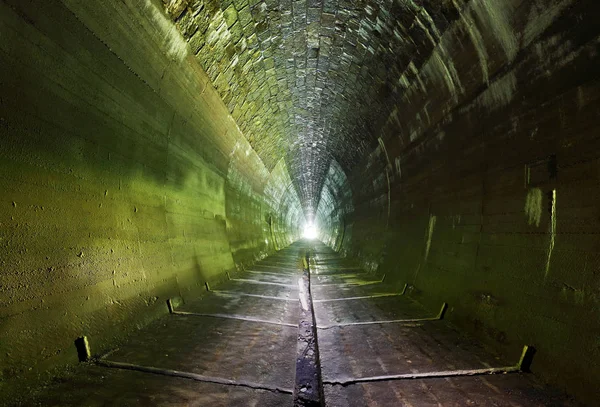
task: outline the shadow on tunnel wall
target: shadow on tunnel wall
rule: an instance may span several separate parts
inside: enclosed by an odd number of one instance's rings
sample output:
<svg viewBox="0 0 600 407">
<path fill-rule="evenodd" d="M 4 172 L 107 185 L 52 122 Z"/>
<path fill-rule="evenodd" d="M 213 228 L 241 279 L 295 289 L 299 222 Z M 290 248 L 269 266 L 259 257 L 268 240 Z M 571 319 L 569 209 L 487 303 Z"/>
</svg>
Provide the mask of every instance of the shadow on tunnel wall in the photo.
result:
<svg viewBox="0 0 600 407">
<path fill-rule="evenodd" d="M 598 245 L 599 141 L 597 135 L 600 110 L 598 84 L 599 26 L 584 16 L 598 5 L 591 1 L 548 1 L 524 2 L 517 8 L 517 1 L 489 2 L 474 1 L 466 4 L 459 17 L 437 40 L 431 56 L 415 64 L 415 69 L 401 81 L 404 89 L 397 105 L 391 104 L 389 117 L 380 125 L 378 146 L 347 176 L 354 192 L 352 252 L 387 275 L 386 282 L 411 285 L 413 298 L 433 308 L 441 301 L 449 303 L 449 320 L 507 354 L 515 354 L 523 344 L 534 345 L 538 351 L 531 369 L 544 379 L 595 405 L 598 398 L 596 379 L 600 373 L 600 356 L 597 337 L 600 330 L 600 283 Z"/>
<path fill-rule="evenodd" d="M 247 240 L 250 233 L 257 248 L 267 235 L 258 215 L 272 204 L 261 195 L 270 174 L 254 154 L 239 160 L 238 183 L 228 182 L 231 154 L 237 147 L 246 151 L 249 146 L 194 59 L 160 18 L 166 19 L 161 10 L 151 5 L 133 11 L 126 2 L 114 3 L 115 8 L 100 7 L 92 2 L 54 2 L 36 5 L 10 0 L 0 3 L 1 63 L 0 132 L 1 245 L 0 306 L 0 395 L 9 399 L 31 384 L 53 377 L 55 370 L 78 360 L 72 340 L 87 334 L 95 354 L 101 353 L 141 326 L 167 312 L 165 300 L 174 296 L 193 298 L 203 291 L 205 282 L 218 282 L 236 267 L 229 240 L 234 233 Z M 243 218 L 258 222 L 246 233 L 229 210 L 238 195 Z M 279 219 L 281 245 L 289 242 L 287 222 Z M 135 29 L 117 21 L 139 22 Z M 241 189 L 241 184 L 252 184 L 251 192 Z"/>
<path fill-rule="evenodd" d="M 232 159 L 227 177 L 226 192 L 226 206 L 228 238 L 232 254 L 237 270 L 243 270 L 264 257 L 286 247 L 293 242 L 299 239 L 300 226 L 304 221 L 304 215 L 297 195 L 289 175 L 285 161 L 281 159 L 270 173 L 265 173 L 261 182 L 253 185 L 248 182 L 248 178 L 242 171 L 248 171 L 247 164 L 244 158 L 255 153 L 249 148 L 245 151 L 236 151 Z M 252 171 L 253 176 L 260 172 Z M 256 162 L 260 162 L 257 156 Z"/>
</svg>

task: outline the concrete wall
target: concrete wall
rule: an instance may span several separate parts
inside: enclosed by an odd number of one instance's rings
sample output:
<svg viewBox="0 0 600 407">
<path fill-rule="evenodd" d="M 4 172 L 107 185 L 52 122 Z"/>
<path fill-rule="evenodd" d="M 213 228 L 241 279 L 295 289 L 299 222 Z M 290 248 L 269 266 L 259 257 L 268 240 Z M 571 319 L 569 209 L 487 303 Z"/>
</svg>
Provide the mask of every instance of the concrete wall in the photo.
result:
<svg viewBox="0 0 600 407">
<path fill-rule="evenodd" d="M 349 178 L 355 194 L 356 210 L 351 221 L 355 230 L 353 248 L 366 260 L 377 261 L 399 287 L 406 282 L 413 285 L 412 295 L 436 309 L 443 300 L 450 304 L 449 319 L 516 358 L 522 344 L 532 344 L 538 349 L 532 370 L 595 405 L 598 399 L 597 379 L 600 374 L 600 292 L 599 221 L 600 141 L 598 137 L 600 112 L 600 27 L 590 15 L 600 12 L 597 1 L 465 1 L 459 19 L 439 38 L 432 57 L 402 80 L 406 89 L 403 104 L 390 116 L 380 136 L 380 144 Z"/>
<path fill-rule="evenodd" d="M 284 248 L 299 238 L 299 226 L 304 218 L 298 197 L 294 188 L 290 188 L 291 182 L 284 160 L 280 161 L 270 173 L 266 172 L 257 156 L 253 162 L 257 164 L 254 168 L 248 167 L 248 162 L 244 158 L 256 154 L 249 146 L 244 150 L 236 150 L 230 166 L 228 176 L 226 205 L 228 238 L 234 260 L 238 269 L 242 269 L 273 252 Z M 256 174 L 264 174 L 259 179 Z M 261 182 L 251 183 L 251 179 Z"/>
<path fill-rule="evenodd" d="M 0 87 L 0 300 L 0 393 L 8 396 L 31 379 L 50 377 L 52 369 L 77 361 L 73 342 L 79 335 L 88 335 L 94 352 L 106 350 L 120 338 L 166 311 L 165 300 L 176 295 L 187 299 L 202 293 L 204 282 L 222 279 L 225 272 L 274 248 L 263 243 L 269 234 L 260 220 L 273 209 L 263 193 L 271 176 L 250 148 L 177 30 L 167 21 L 159 1 L 91 1 L 37 2 L 9 0 L 0 2 Z M 290 224 L 281 221 L 280 234 L 292 231 Z"/>
<path fill-rule="evenodd" d="M 349 184 L 345 172 L 335 160 L 332 160 L 329 167 L 324 183 L 315 219 L 315 223 L 319 231 L 319 239 L 323 242 L 342 254 L 346 255 L 352 239 L 352 230 L 347 224 L 347 218 L 354 212 L 352 189 Z"/>
<path fill-rule="evenodd" d="M 287 167 L 285 160 L 282 158 L 276 165 L 271 173 L 264 191 L 265 200 L 268 206 L 271 210 L 266 219 L 271 236 L 265 239 L 270 242 L 269 245 L 275 250 L 279 250 L 287 246 L 301 237 L 301 232 L 300 227 L 304 222 L 304 215 L 299 198 L 293 185 Z"/>
</svg>

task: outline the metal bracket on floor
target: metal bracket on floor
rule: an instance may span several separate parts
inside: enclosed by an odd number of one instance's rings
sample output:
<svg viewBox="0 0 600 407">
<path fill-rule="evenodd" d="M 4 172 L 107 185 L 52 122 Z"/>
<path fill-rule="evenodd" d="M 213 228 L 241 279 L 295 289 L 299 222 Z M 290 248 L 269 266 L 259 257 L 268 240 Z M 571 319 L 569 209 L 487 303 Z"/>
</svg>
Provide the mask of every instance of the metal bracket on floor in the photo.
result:
<svg viewBox="0 0 600 407">
<path fill-rule="evenodd" d="M 323 270 L 319 271 L 315 271 L 315 275 L 318 277 L 327 277 L 344 278 L 348 278 L 364 276 L 368 276 L 369 274 L 363 271 L 351 273 L 352 272 L 346 273 L 331 273 L 325 272 Z"/>
<path fill-rule="evenodd" d="M 258 323 L 268 324 L 275 325 L 291 327 L 296 328 L 297 326 L 296 324 L 286 323 L 274 321 L 264 320 L 256 318 L 243 316 L 239 315 L 219 314 L 211 314 L 199 313 L 183 311 L 173 311 L 172 314 L 177 315 L 184 315 L 215 318 L 232 319 Z"/>
<path fill-rule="evenodd" d="M 290 298 L 286 297 L 270 296 L 255 294 L 231 291 L 217 290 L 211 290 L 210 292 L 213 294 L 218 295 L 234 297 L 243 297 L 241 296 L 249 297 L 267 299 L 286 301 L 298 301 L 298 299 Z"/>
<path fill-rule="evenodd" d="M 504 367 L 473 369 L 467 369 L 444 371 L 420 373 L 376 376 L 350 379 L 326 380 L 322 381 L 324 385 L 337 385 L 346 386 L 360 383 L 399 380 L 412 380 L 417 379 L 440 378 L 470 376 L 500 374 L 523 372 L 528 372 L 535 350 L 532 346 L 525 345 L 523 349 L 521 357 L 516 365 Z"/>
<path fill-rule="evenodd" d="M 361 286 L 379 284 L 383 282 L 385 278 L 385 274 L 384 274 L 381 280 L 366 281 L 360 282 L 337 283 L 316 284 L 312 285 L 314 287 L 319 287 L 334 286 L 338 287 L 349 286 Z"/>
<path fill-rule="evenodd" d="M 255 294 L 242 293 L 232 292 L 217 290 L 212 290 L 208 282 L 205 282 L 206 291 L 216 294 L 228 295 L 233 296 L 245 296 L 261 298 L 269 299 L 284 300 L 290 300 L 287 298 L 270 296 L 266 296 Z M 238 279 L 230 279 L 236 282 L 236 280 L 243 281 L 248 281 L 248 282 L 252 281 L 256 282 L 257 281 L 252 280 Z M 259 283 L 274 285 L 282 285 L 284 284 L 272 283 L 262 282 L 258 282 Z M 290 285 L 288 287 L 294 287 L 296 286 Z M 289 285 L 284 285 L 287 287 Z"/>
<path fill-rule="evenodd" d="M 232 380 L 223 378 L 206 376 L 194 373 L 139 365 L 121 362 L 117 362 L 105 360 L 104 358 L 118 349 L 117 349 L 95 360 L 96 365 L 105 367 L 136 371 L 166 376 L 183 378 L 208 383 L 249 388 L 256 390 L 264 390 L 278 393 L 289 394 L 294 394 L 291 389 L 239 380 Z"/>
<path fill-rule="evenodd" d="M 318 279 L 323 278 L 334 278 L 342 280 L 345 279 L 357 279 L 364 278 L 370 276 L 366 273 L 353 273 L 335 274 L 331 274 L 315 272 L 314 276 Z"/>
<path fill-rule="evenodd" d="M 296 288 L 296 285 L 272 282 L 261 281 L 249 279 L 238 278 L 234 278 L 230 281 L 244 282 L 252 284 L 265 285 L 271 285 L 289 288 L 292 287 Z"/>
<path fill-rule="evenodd" d="M 407 290 L 408 284 L 405 284 L 402 291 L 399 293 L 387 293 L 375 294 L 367 296 L 345 297 L 338 298 L 328 299 L 313 300 L 313 302 L 319 303 L 324 302 L 347 301 L 352 300 L 356 300 L 369 299 L 387 297 L 400 296 L 404 296 Z"/>
<path fill-rule="evenodd" d="M 439 320 L 443 319 L 448 308 L 448 307 L 447 303 L 443 303 L 439 313 L 437 317 Z"/>
<path fill-rule="evenodd" d="M 435 321 L 443 319 L 444 316 L 447 309 L 447 304 L 443 303 L 440 311 L 437 316 L 433 317 L 424 318 L 404 319 L 390 320 L 374 321 L 352 322 L 335 324 L 323 326 L 318 326 L 318 329 L 330 329 L 340 327 L 352 326 L 369 325 L 387 324 L 408 323 L 420 322 L 429 321 Z"/>
<path fill-rule="evenodd" d="M 352 270 L 363 271 L 365 270 L 360 267 L 331 267 L 326 264 L 321 263 L 317 263 L 316 266 L 321 267 L 326 271 L 343 271 Z"/>
<path fill-rule="evenodd" d="M 297 274 L 285 273 L 280 273 L 264 271 L 249 270 L 245 270 L 246 273 L 257 274 L 266 275 L 270 275 L 278 277 L 293 277 L 297 276 Z"/>
<path fill-rule="evenodd" d="M 293 266 L 284 267 L 280 266 L 262 265 L 256 264 L 255 267 L 259 267 L 274 268 L 280 270 L 284 269 L 285 270 L 290 270 L 297 271 L 298 269 L 293 267 Z"/>
<path fill-rule="evenodd" d="M 79 362 L 88 362 L 91 358 L 91 353 L 89 343 L 87 336 L 78 337 L 74 342 L 77 351 L 78 357 Z"/>
</svg>

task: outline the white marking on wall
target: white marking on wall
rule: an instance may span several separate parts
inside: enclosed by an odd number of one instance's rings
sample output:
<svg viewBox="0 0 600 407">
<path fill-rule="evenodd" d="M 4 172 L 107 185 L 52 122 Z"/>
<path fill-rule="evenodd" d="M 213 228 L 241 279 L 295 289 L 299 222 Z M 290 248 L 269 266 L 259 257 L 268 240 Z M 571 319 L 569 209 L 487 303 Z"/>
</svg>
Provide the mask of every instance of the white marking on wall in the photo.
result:
<svg viewBox="0 0 600 407">
<path fill-rule="evenodd" d="M 484 82 L 489 83 L 488 57 L 483 38 L 472 17 L 469 12 L 461 12 L 460 15 L 461 19 L 466 30 L 469 35 L 477 53 Z M 456 0 L 452 0 L 457 10 L 460 10 L 460 6 L 458 5 Z"/>
<path fill-rule="evenodd" d="M 164 35 L 163 36 L 164 49 L 169 57 L 176 61 L 181 62 L 188 56 L 189 50 L 188 44 L 173 22 L 165 15 L 164 11 L 159 9 L 152 0 L 144 0 L 144 6 L 149 13 L 154 24 L 160 28 Z"/>
<path fill-rule="evenodd" d="M 426 249 L 425 256 L 425 261 L 427 261 L 431 246 L 433 234 L 436 222 L 437 219 L 435 215 L 430 215 L 428 228 L 427 235 Z"/>
<path fill-rule="evenodd" d="M 533 188 L 529 190 L 526 198 L 525 207 L 525 212 L 528 219 L 528 225 L 534 225 L 539 228 L 542 211 L 542 193 L 541 189 L 537 188 Z"/>
<path fill-rule="evenodd" d="M 426 89 L 421 77 L 421 75 L 419 75 L 419 71 L 415 65 L 413 61 L 411 61 L 408 68 L 415 76 L 419 84 L 419 85 L 424 92 L 426 91 Z"/>
<path fill-rule="evenodd" d="M 575 0 L 566 0 L 549 2 L 542 0 L 537 0 L 532 5 L 529 12 L 528 21 L 524 31 L 523 40 L 523 46 L 526 47 L 543 32 L 561 15 L 565 8 L 573 4 Z"/>
<path fill-rule="evenodd" d="M 391 185 L 389 172 L 390 172 L 387 167 L 386 169 L 387 185 L 388 189 L 387 200 L 387 220 L 386 227 L 389 226 L 389 220 L 391 212 Z"/>
<path fill-rule="evenodd" d="M 436 45 L 437 47 L 437 41 L 434 39 L 429 30 L 421 21 L 418 16 L 415 16 L 415 24 L 419 26 L 425 33 L 429 40 L 435 48 Z M 435 25 L 432 26 L 435 27 Z"/>
<path fill-rule="evenodd" d="M 382 150 L 385 154 L 387 165 L 391 167 L 391 163 L 386 149 L 385 144 L 382 138 L 380 136 L 378 139 L 378 142 Z"/>
<path fill-rule="evenodd" d="M 381 148 L 385 154 L 387 165 L 385 171 L 387 182 L 387 221 L 386 226 L 389 226 L 389 220 L 391 212 L 391 188 L 390 175 L 390 171 L 392 167 L 383 139 L 379 136 L 378 141 Z"/>
<path fill-rule="evenodd" d="M 411 130 L 411 132 L 409 138 L 410 142 L 413 142 L 418 136 L 419 135 L 416 130 Z"/>
<path fill-rule="evenodd" d="M 402 174 L 401 165 L 401 157 L 399 156 L 395 158 L 395 165 L 396 173 L 398 177 L 398 179 L 400 179 Z"/>
<path fill-rule="evenodd" d="M 486 108 L 493 109 L 508 105 L 512 100 L 517 87 L 517 79 L 513 70 L 511 72 L 496 80 L 491 84 L 487 90 L 482 93 L 481 98 L 481 102 Z"/>
<path fill-rule="evenodd" d="M 461 221 L 461 214 L 454 216 L 451 217 L 452 221 L 452 225 L 453 229 L 457 229 L 455 228 L 460 225 Z"/>
<path fill-rule="evenodd" d="M 404 73 L 403 73 L 399 79 L 398 82 L 404 89 L 408 89 L 410 85 L 410 84 Z"/>
<path fill-rule="evenodd" d="M 545 270 L 545 277 L 549 276 L 548 275 L 551 262 L 551 259 L 555 244 L 556 230 L 557 223 L 556 212 L 556 201 L 557 193 L 555 188 L 552 192 L 551 211 L 551 221 L 550 240 Z"/>
<path fill-rule="evenodd" d="M 512 25 L 512 18 L 516 13 L 514 6 L 509 2 L 500 1 L 478 0 L 474 0 L 471 4 L 471 9 L 474 14 L 487 30 L 492 33 L 499 43 L 503 50 L 507 58 L 508 62 L 512 62 L 516 56 L 519 50 L 519 42 L 514 34 L 516 31 Z"/>
<path fill-rule="evenodd" d="M 430 58 L 422 70 L 422 75 L 426 77 L 436 77 L 445 83 L 453 99 L 457 102 L 458 100 L 459 93 L 465 93 L 459 76 L 452 59 L 452 55 L 446 51 L 446 49 L 442 42 L 440 42 L 433 51 Z"/>
<path fill-rule="evenodd" d="M 238 142 L 236 142 L 232 150 L 229 155 L 231 158 L 235 154 L 237 150 L 240 146 L 239 140 Z"/>
</svg>

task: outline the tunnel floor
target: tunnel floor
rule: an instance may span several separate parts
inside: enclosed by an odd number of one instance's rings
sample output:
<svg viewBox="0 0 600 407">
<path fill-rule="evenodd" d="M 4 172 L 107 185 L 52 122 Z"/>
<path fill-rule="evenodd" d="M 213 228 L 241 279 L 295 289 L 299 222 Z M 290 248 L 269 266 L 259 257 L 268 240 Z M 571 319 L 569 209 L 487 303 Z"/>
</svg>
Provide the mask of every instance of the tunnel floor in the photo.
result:
<svg viewBox="0 0 600 407">
<path fill-rule="evenodd" d="M 95 362 L 84 363 L 45 386 L 25 405 L 63 406 L 293 406 L 298 350 L 301 288 L 297 282 L 302 275 L 302 253 L 312 248 L 310 282 L 317 332 L 324 402 L 328 406 L 571 406 L 577 404 L 558 391 L 540 384 L 532 374 L 522 373 L 413 379 L 388 376 L 421 373 L 450 372 L 516 365 L 514 361 L 494 354 L 438 317 L 439 311 L 424 309 L 401 290 L 396 290 L 381 281 L 383 277 L 367 273 L 322 244 L 300 241 L 255 265 L 249 270 L 234 275 L 202 297 L 174 308 L 174 312 L 141 329 L 127 341 Z"/>
</svg>

